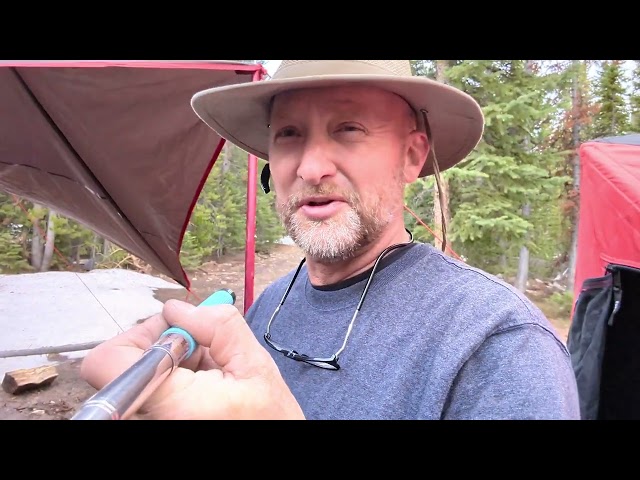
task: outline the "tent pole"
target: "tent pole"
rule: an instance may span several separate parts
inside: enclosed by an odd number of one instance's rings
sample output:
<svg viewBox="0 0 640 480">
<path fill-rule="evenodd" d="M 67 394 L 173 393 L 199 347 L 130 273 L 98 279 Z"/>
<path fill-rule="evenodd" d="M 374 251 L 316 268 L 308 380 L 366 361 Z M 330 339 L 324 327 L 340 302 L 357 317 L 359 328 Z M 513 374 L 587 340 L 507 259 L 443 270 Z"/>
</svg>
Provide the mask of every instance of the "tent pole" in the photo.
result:
<svg viewBox="0 0 640 480">
<path fill-rule="evenodd" d="M 245 261 L 245 280 L 244 303 L 244 313 L 246 314 L 253 301 L 254 291 L 255 263 L 255 242 L 256 220 L 256 202 L 257 164 L 257 157 L 249 153 L 248 158 L 248 172 L 247 195 L 247 211 Z"/>
<path fill-rule="evenodd" d="M 248 154 L 247 200 L 246 231 L 245 264 L 244 306 L 244 314 L 246 314 L 254 299 L 255 257 L 256 208 L 257 196 L 257 181 L 258 161 L 256 155 Z M 253 81 L 261 81 L 266 71 L 262 68 L 253 73 Z"/>
</svg>

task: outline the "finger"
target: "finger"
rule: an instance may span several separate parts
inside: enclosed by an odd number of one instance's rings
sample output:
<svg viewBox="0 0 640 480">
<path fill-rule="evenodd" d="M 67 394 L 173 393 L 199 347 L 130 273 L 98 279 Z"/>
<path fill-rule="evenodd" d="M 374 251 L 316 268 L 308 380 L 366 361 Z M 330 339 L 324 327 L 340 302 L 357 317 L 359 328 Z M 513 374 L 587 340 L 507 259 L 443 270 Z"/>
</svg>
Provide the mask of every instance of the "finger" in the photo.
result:
<svg viewBox="0 0 640 480">
<path fill-rule="evenodd" d="M 217 366 L 239 378 L 248 378 L 260 373 L 255 369 L 260 369 L 271 358 L 264 350 L 236 307 L 229 305 L 204 306 L 196 307 L 190 304 L 176 300 L 169 300 L 165 305 L 162 313 L 166 321 L 170 324 L 184 329 L 190 333 L 198 344 L 209 348 L 209 354 Z"/>
<path fill-rule="evenodd" d="M 141 358 L 145 350 L 150 347 L 169 326 L 165 320 L 160 314 L 156 314 L 140 324 L 102 343 L 90 351 L 85 357 L 81 365 L 80 375 L 88 383 L 96 389 L 101 389 Z"/>
<path fill-rule="evenodd" d="M 110 340 L 114 345 L 133 346 L 145 350 L 158 340 L 161 334 L 170 327 L 169 325 L 161 314 L 156 314 L 140 324 L 135 326 Z"/>
<path fill-rule="evenodd" d="M 119 341 L 123 345 L 134 345 L 143 350 L 148 349 L 153 343 L 157 342 L 160 337 L 170 326 L 161 314 L 150 318 L 140 325 L 135 327 L 121 335 Z M 198 345 L 190 357 L 181 363 L 181 366 L 192 370 L 216 368 L 209 356 L 208 349 Z M 138 357 L 142 355 L 141 351 Z"/>
<path fill-rule="evenodd" d="M 180 367 L 182 367 L 194 371 L 203 370 L 207 370 L 217 368 L 217 366 L 210 357 L 209 353 L 208 348 L 198 345 L 197 346 L 193 353 L 188 358 L 184 360 L 180 363 Z"/>
</svg>

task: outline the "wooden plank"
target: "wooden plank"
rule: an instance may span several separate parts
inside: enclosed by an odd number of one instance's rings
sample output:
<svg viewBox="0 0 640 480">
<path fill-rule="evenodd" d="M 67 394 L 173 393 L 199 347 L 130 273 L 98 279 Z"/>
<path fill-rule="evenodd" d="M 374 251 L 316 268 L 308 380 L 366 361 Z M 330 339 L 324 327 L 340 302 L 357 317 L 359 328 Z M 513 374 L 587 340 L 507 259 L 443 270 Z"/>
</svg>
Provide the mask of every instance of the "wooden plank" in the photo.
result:
<svg viewBox="0 0 640 480">
<path fill-rule="evenodd" d="M 58 376 L 57 369 L 52 365 L 17 370 L 5 373 L 2 385 L 4 391 L 11 394 L 19 394 L 29 390 L 45 387 L 49 386 Z"/>
</svg>

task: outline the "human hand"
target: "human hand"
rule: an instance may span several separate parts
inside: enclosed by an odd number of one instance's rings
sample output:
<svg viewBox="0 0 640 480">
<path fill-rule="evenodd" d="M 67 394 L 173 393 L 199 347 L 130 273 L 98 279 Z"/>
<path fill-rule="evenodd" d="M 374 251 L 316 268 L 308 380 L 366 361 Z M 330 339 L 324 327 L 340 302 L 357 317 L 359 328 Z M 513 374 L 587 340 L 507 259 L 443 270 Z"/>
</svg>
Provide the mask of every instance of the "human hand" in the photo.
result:
<svg viewBox="0 0 640 480">
<path fill-rule="evenodd" d="M 159 419 L 304 419 L 303 412 L 285 382 L 271 356 L 259 343 L 237 308 L 230 305 L 196 306 L 177 300 L 168 300 L 161 313 L 150 318 L 143 323 L 95 347 L 82 361 L 81 377 L 95 388 L 99 390 L 122 373 L 140 358 L 145 350 L 155 343 L 163 332 L 171 326 L 183 328 L 193 336 L 198 346 L 191 356 L 166 379 L 145 402 L 138 412 L 138 418 Z"/>
</svg>

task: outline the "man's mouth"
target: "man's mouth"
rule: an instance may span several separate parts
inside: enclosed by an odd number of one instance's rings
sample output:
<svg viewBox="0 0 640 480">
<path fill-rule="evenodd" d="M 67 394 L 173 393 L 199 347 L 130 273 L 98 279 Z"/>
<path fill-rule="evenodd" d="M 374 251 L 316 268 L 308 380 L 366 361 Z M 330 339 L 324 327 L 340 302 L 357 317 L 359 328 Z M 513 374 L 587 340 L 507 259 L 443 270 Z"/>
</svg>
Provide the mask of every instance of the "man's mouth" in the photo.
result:
<svg viewBox="0 0 640 480">
<path fill-rule="evenodd" d="M 304 199 L 299 205 L 299 210 L 309 218 L 316 220 L 322 220 L 327 219 L 338 213 L 346 203 L 344 199 L 337 197 L 315 197 Z"/>
<path fill-rule="evenodd" d="M 312 206 L 319 206 L 326 205 L 334 201 L 332 200 L 321 200 L 317 201 L 310 201 L 305 203 L 305 205 Z"/>
<path fill-rule="evenodd" d="M 337 197 L 309 197 L 304 199 L 300 202 L 300 206 L 308 206 L 312 207 L 323 206 L 327 205 L 333 202 L 344 202 L 343 198 Z"/>
</svg>

